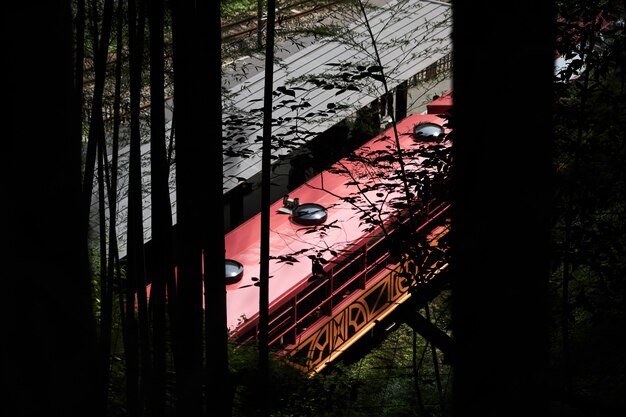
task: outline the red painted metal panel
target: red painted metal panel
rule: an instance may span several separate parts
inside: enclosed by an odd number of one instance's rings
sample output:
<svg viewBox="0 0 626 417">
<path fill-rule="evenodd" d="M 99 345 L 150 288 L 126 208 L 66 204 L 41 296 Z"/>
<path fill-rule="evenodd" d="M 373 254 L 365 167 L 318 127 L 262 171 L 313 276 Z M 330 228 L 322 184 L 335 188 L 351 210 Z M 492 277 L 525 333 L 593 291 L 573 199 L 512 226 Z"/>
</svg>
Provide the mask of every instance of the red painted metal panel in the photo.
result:
<svg viewBox="0 0 626 417">
<path fill-rule="evenodd" d="M 324 235 L 306 232 L 312 229 L 292 222 L 289 215 L 277 212 L 283 205 L 283 201 L 278 201 L 271 206 L 270 256 L 275 257 L 285 256 L 316 247 L 321 248 L 331 247 L 336 250 L 345 249 L 367 237 L 358 211 L 341 199 L 357 192 L 357 186 L 348 183 L 352 180 L 347 176 L 324 171 L 290 193 L 289 198 L 298 198 L 301 203 L 319 203 L 328 209 L 327 225 L 333 222 L 338 227 L 327 229 Z M 258 287 L 254 286 L 255 280 L 259 275 L 260 251 L 260 215 L 256 215 L 230 232 L 225 236 L 226 258 L 236 260 L 244 266 L 243 278 L 237 283 L 227 286 L 227 323 L 230 330 L 235 330 L 242 320 L 256 319 L 258 314 L 259 294 Z M 269 301 L 271 306 L 278 305 L 289 300 L 292 296 L 306 286 L 311 275 L 311 261 L 307 257 L 307 252 L 295 257 L 299 262 L 289 264 L 275 260 L 270 261 Z M 397 127 L 402 148 L 427 145 L 416 143 L 411 134 L 416 124 L 427 122 L 443 125 L 446 121 L 433 114 L 419 114 L 409 116 L 398 123 Z M 393 130 L 389 129 L 373 139 L 363 147 L 372 150 L 382 150 L 389 147 L 395 148 L 395 142 L 392 138 Z M 363 164 L 344 159 L 340 162 L 352 171 L 357 172 L 367 169 Z"/>
<path fill-rule="evenodd" d="M 450 90 L 438 98 L 426 105 L 428 114 L 447 114 L 452 106 L 453 102 L 452 91 Z"/>
</svg>

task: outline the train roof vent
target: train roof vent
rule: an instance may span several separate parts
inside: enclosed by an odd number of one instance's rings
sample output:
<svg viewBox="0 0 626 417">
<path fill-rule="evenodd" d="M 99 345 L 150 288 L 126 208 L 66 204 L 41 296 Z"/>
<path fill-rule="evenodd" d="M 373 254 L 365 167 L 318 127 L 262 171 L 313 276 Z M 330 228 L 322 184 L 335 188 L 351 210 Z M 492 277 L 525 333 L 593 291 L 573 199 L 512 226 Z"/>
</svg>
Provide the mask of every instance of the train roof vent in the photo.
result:
<svg viewBox="0 0 626 417">
<path fill-rule="evenodd" d="M 299 224 L 308 226 L 321 224 L 325 222 L 327 218 L 327 209 L 321 205 L 316 203 L 305 203 L 301 204 L 293 210 L 292 217 L 293 221 Z"/>
<path fill-rule="evenodd" d="M 413 129 L 413 135 L 414 139 L 419 140 L 435 140 L 439 138 L 444 132 L 444 128 L 440 125 L 435 123 L 427 122 L 423 122 L 415 125 Z"/>
<path fill-rule="evenodd" d="M 240 281 L 243 275 L 243 269 L 244 269 L 242 264 L 234 260 L 230 259 L 225 259 L 225 280 L 227 285 L 236 283 L 236 282 Z"/>
</svg>

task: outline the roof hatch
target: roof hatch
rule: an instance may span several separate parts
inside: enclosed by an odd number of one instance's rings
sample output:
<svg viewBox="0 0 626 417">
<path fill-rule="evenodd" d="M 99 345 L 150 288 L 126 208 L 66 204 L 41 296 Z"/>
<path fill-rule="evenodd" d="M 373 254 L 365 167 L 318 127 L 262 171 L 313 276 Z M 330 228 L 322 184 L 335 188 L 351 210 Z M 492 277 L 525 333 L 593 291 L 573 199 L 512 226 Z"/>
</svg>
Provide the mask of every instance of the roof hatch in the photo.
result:
<svg viewBox="0 0 626 417">
<path fill-rule="evenodd" d="M 240 281 L 243 275 L 243 269 L 244 269 L 242 264 L 234 260 L 230 259 L 225 259 L 225 280 L 227 285 L 236 283 L 236 282 Z"/>
<path fill-rule="evenodd" d="M 444 128 L 440 125 L 435 123 L 427 122 L 423 122 L 415 125 L 413 129 L 413 135 L 414 139 L 419 140 L 434 140 L 439 139 L 440 136 L 444 134 Z"/>
<path fill-rule="evenodd" d="M 292 215 L 292 220 L 297 223 L 303 225 L 308 226 L 321 224 L 325 222 L 327 218 L 327 209 L 321 205 L 316 203 L 305 203 L 299 205 L 293 210 Z"/>
</svg>

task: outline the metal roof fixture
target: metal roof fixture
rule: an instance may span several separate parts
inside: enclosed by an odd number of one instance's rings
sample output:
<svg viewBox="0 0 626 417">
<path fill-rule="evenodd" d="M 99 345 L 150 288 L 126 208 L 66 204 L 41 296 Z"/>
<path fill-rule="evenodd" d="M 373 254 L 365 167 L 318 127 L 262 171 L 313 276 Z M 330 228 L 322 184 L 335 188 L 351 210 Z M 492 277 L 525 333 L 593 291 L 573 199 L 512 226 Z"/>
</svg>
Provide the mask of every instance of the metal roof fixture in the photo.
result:
<svg viewBox="0 0 626 417">
<path fill-rule="evenodd" d="M 234 260 L 230 259 L 225 259 L 225 277 L 226 285 L 233 284 L 241 280 L 243 273 L 243 269 L 244 269 L 242 264 Z"/>
<path fill-rule="evenodd" d="M 415 125 L 413 129 L 413 135 L 414 139 L 419 140 L 436 140 L 440 138 L 444 133 L 444 128 L 440 125 L 435 123 L 427 122 L 423 122 Z"/>
<path fill-rule="evenodd" d="M 283 207 L 279 208 L 278 212 L 286 214 L 292 214 L 295 209 L 299 206 L 299 198 L 292 198 L 294 199 L 289 198 L 289 195 L 285 195 L 283 198 Z"/>
<path fill-rule="evenodd" d="M 293 210 L 292 219 L 295 222 L 302 225 L 308 226 L 321 224 L 325 222 L 327 218 L 327 209 L 321 205 L 316 203 L 305 203 L 300 205 L 295 209 Z"/>
</svg>

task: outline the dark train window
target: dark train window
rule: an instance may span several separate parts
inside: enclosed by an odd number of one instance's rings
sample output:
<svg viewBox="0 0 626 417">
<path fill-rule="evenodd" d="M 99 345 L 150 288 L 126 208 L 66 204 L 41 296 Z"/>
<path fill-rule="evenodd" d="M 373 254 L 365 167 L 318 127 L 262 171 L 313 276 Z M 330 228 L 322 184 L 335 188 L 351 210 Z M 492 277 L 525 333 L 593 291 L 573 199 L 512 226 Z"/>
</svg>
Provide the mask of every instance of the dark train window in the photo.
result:
<svg viewBox="0 0 626 417">
<path fill-rule="evenodd" d="M 358 250 L 358 251 L 350 255 L 337 266 L 333 268 L 334 272 L 333 277 L 333 292 L 364 269 L 363 254 L 363 250 Z"/>
</svg>

